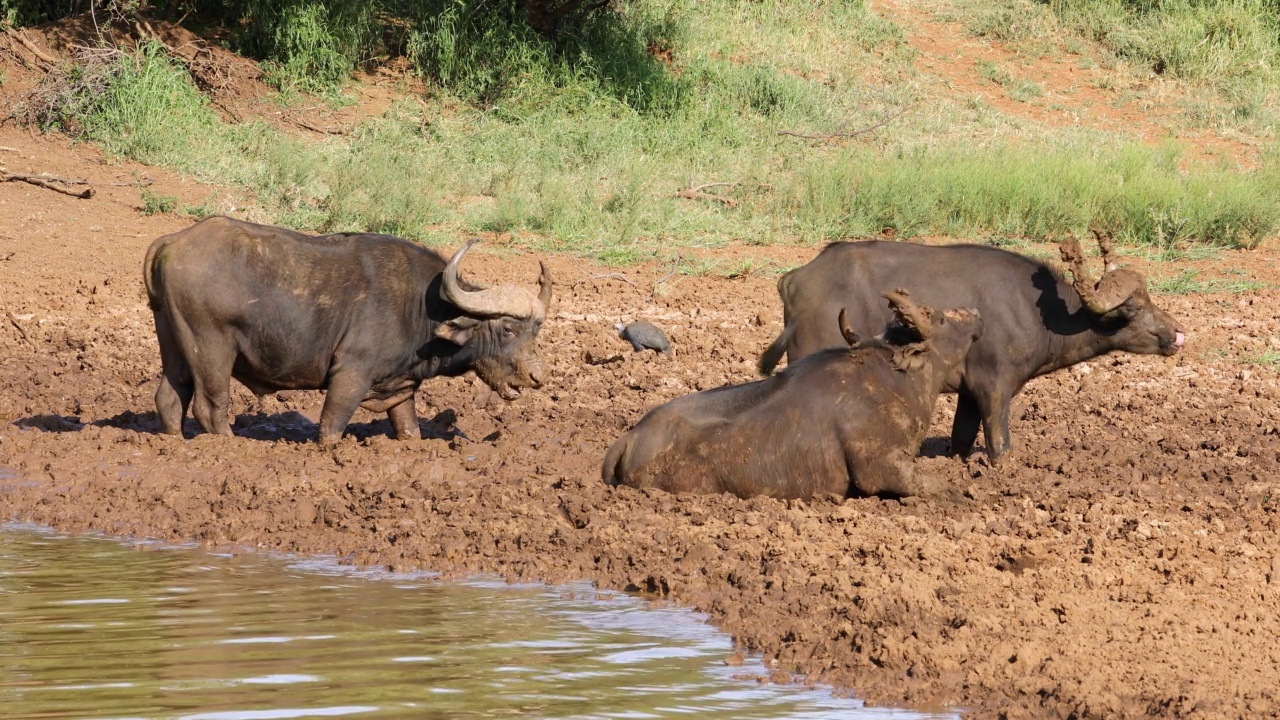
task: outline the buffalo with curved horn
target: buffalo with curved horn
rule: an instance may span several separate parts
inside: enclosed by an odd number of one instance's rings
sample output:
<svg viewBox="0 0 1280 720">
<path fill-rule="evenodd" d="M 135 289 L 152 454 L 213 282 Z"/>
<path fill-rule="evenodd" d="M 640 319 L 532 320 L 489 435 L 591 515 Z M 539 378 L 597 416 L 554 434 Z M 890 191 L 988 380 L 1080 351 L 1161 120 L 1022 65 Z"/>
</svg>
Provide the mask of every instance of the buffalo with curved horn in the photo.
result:
<svg viewBox="0 0 1280 720">
<path fill-rule="evenodd" d="M 885 287 L 905 287 L 920 304 L 937 307 L 976 307 L 987 327 L 945 389 L 960 394 L 951 434 L 951 451 L 966 456 L 972 451 L 980 425 L 984 431 L 988 456 L 995 462 L 1010 449 L 1009 403 L 1030 379 L 1114 351 L 1173 356 L 1182 346 L 1185 338 L 1176 321 L 1149 298 L 1142 274 L 1117 266 L 1109 234 L 1094 228 L 1103 255 L 1104 275 L 1094 284 L 1084 267 L 1084 254 L 1077 239 L 1068 240 L 1060 249 L 1075 281 L 1068 281 L 1062 272 L 1042 262 L 998 248 L 975 245 L 930 246 L 884 241 L 830 243 L 815 259 L 781 277 L 777 286 L 784 306 L 784 329 L 760 358 L 760 371 L 769 375 L 785 353 L 791 364 L 824 348 L 838 347 L 845 342 L 840 331 L 829 322 L 840 308 L 848 308 L 849 330 L 864 335 L 883 326 L 889 317 L 878 296 Z"/>
<path fill-rule="evenodd" d="M 231 435 L 228 419 L 229 382 L 232 376 L 258 395 L 290 389 L 326 389 L 319 425 L 319 440 L 324 444 L 339 438 L 357 407 L 388 413 L 397 438 L 421 437 L 413 402 L 417 388 L 427 377 L 459 375 L 471 370 L 505 399 L 515 399 L 522 388 L 542 386 L 543 366 L 534 346 L 551 300 L 552 282 L 544 263 L 537 292 L 511 284 L 482 289 L 459 278 L 458 269 L 472 242 L 457 251 L 447 263 L 439 254 L 410 241 L 386 235 L 345 233 L 316 237 L 281 228 L 215 216 L 153 242 L 144 261 L 144 282 L 154 315 L 163 369 L 155 400 L 164 432 L 180 436 L 188 406 L 205 432 Z"/>
</svg>

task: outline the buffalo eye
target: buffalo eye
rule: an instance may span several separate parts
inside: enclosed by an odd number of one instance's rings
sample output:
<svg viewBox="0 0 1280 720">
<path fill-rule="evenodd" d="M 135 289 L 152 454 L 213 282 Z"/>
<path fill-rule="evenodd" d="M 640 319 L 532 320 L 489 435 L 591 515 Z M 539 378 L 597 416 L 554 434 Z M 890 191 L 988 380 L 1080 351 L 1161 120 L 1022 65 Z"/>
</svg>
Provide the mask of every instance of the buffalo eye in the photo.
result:
<svg viewBox="0 0 1280 720">
<path fill-rule="evenodd" d="M 502 335 L 504 339 L 513 339 L 516 335 L 516 329 L 510 325 L 504 324 L 501 329 Z"/>
</svg>

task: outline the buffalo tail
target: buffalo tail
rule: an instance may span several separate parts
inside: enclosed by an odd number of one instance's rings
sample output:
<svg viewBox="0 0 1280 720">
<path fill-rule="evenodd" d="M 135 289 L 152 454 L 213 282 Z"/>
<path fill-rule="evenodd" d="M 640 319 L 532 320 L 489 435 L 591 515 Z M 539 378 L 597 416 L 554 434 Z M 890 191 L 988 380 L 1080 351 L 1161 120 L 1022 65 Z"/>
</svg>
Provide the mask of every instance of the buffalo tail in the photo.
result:
<svg viewBox="0 0 1280 720">
<path fill-rule="evenodd" d="M 786 324 L 778 336 L 761 355 L 758 364 L 758 368 L 761 375 L 766 376 L 770 375 L 779 363 L 795 330 L 794 325 Z"/>
</svg>

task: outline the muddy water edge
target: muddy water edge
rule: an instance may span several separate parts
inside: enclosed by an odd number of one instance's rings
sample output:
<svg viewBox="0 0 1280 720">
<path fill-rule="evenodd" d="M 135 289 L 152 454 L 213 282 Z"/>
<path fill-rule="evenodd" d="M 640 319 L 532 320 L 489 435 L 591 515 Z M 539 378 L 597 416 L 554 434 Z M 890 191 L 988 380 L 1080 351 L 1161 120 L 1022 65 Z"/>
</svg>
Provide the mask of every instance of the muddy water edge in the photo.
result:
<svg viewBox="0 0 1280 720">
<path fill-rule="evenodd" d="M 737 661 L 729 638 L 687 611 L 614 593 L 601 595 L 584 582 L 569 586 L 511 586 L 499 581 L 445 582 L 425 575 L 356 570 L 328 560 L 301 560 L 59 534 L 37 526 L 0 525 L 0 703 L 7 718 L 135 717 L 228 720 L 298 717 L 620 717 L 799 718 L 899 718 L 907 720 L 956 716 L 865 709 L 860 702 L 825 691 L 756 681 L 769 671 L 755 658 Z"/>
</svg>

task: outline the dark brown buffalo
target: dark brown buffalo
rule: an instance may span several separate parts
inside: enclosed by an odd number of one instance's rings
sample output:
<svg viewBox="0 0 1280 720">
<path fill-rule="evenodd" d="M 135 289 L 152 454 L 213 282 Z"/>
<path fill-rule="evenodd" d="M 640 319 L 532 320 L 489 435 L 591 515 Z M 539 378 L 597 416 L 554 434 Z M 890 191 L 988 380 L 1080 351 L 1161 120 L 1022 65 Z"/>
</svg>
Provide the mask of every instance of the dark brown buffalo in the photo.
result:
<svg viewBox="0 0 1280 720">
<path fill-rule="evenodd" d="M 783 276 L 777 285 L 784 305 L 784 330 L 760 358 L 760 371 L 769 374 L 785 352 L 791 363 L 843 341 L 830 322 L 840 309 L 849 308 L 852 327 L 862 333 L 883 325 L 888 314 L 877 300 L 883 287 L 904 287 L 922 304 L 940 307 L 976 307 L 984 319 L 985 331 L 966 356 L 962 375 L 950 379 L 944 390 L 960 393 L 951 436 L 951 451 L 967 456 L 971 452 L 981 423 L 989 456 L 994 462 L 1009 450 L 1009 402 L 1031 378 L 1117 350 L 1134 353 L 1172 355 L 1182 347 L 1184 337 L 1173 318 L 1152 303 L 1140 273 L 1116 266 L 1108 234 L 1095 231 L 1101 247 L 1105 272 L 1096 284 L 1089 279 L 1079 243 L 1073 239 L 1063 244 L 1062 253 L 1074 276 L 1074 284 L 1048 264 L 1001 249 L 976 245 L 930 246 L 881 241 L 832 243 L 813 260 Z"/>
<path fill-rule="evenodd" d="M 414 393 L 424 379 L 440 375 L 453 376 L 471 370 L 507 400 L 516 397 L 521 387 L 541 386 L 542 364 L 534 345 L 551 297 L 551 280 L 544 264 L 538 293 L 517 286 L 473 287 L 458 278 L 458 269 L 470 243 L 446 261 L 437 253 L 412 242 L 387 235 L 339 234 L 316 237 L 284 229 L 215 216 L 156 240 L 147 252 L 143 273 L 159 341 L 163 370 L 155 400 L 165 433 L 180 435 L 188 406 L 205 432 L 229 435 L 228 412 L 229 383 L 232 376 L 258 395 L 289 389 L 326 389 L 319 427 L 321 443 L 338 439 L 358 406 L 388 414 L 397 438 L 421 437 L 414 408 Z"/>
<path fill-rule="evenodd" d="M 974 340 L 982 334 L 983 323 L 976 311 L 957 309 L 934 315 L 913 305 L 902 292 L 886 293 L 897 319 L 881 337 L 858 341 L 842 314 L 830 324 L 845 337 L 846 347 L 821 351 L 767 379 L 688 395 L 655 408 L 608 450 L 602 469 L 604 482 L 642 488 L 653 487 L 672 492 L 713 493 L 727 492 L 742 497 L 808 498 L 819 494 L 908 496 L 936 492 L 933 483 L 914 475 L 914 460 L 930 422 L 936 400 L 947 376 L 954 374 Z"/>
</svg>

